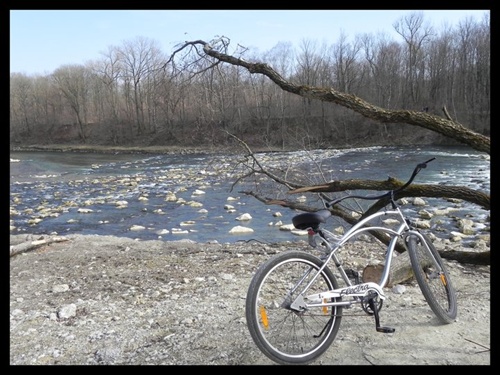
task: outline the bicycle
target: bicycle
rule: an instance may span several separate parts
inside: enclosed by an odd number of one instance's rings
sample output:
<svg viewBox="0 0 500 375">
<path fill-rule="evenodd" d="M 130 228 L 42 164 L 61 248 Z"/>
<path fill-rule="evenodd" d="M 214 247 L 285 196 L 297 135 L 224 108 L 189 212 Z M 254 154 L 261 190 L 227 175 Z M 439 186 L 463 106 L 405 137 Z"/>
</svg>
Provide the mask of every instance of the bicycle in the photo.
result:
<svg viewBox="0 0 500 375">
<path fill-rule="evenodd" d="M 404 215 L 396 200 L 396 194 L 410 185 L 418 173 L 434 158 L 416 166 L 409 180 L 400 187 L 381 194 L 363 196 L 351 194 L 332 200 L 324 200 L 325 209 L 314 212 L 300 213 L 292 218 L 293 227 L 308 231 L 308 242 L 311 247 L 321 249 L 324 255 L 318 256 L 299 250 L 291 250 L 276 254 L 259 266 L 250 283 L 246 299 L 246 320 L 251 336 L 260 351 L 273 361 L 280 364 L 304 364 L 312 362 L 322 355 L 334 341 L 340 327 L 343 309 L 358 303 L 365 313 L 374 316 L 376 331 L 384 333 L 394 333 L 395 328 L 380 326 L 379 313 L 386 297 L 383 290 L 388 282 L 393 254 L 398 240 L 403 242 L 409 257 L 414 276 L 426 301 L 442 324 L 452 323 L 457 315 L 457 303 L 456 294 L 446 268 L 438 252 L 427 235 L 421 232 L 411 220 Z M 362 233 L 376 231 L 389 235 L 384 267 L 378 283 L 372 281 L 360 282 L 360 273 L 344 267 L 337 252 L 350 240 Z M 387 199 L 388 203 L 380 210 L 361 219 L 340 237 L 321 227 L 331 215 L 330 208 L 349 198 L 372 200 Z M 373 225 L 374 220 L 382 217 L 399 219 L 395 230 L 386 225 Z M 329 267 L 332 262 L 345 285 L 340 288 L 337 278 Z"/>
</svg>

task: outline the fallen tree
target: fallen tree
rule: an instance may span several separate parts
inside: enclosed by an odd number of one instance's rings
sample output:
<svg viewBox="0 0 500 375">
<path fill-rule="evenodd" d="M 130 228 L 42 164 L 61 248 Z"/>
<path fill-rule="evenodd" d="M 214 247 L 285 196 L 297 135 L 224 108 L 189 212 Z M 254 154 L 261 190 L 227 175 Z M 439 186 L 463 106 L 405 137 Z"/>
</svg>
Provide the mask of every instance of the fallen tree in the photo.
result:
<svg viewBox="0 0 500 375">
<path fill-rule="evenodd" d="M 363 180 L 355 179 L 340 181 L 331 181 L 323 184 L 308 186 L 287 178 L 288 175 L 295 176 L 289 168 L 285 171 L 273 170 L 265 167 L 244 141 L 233 135 L 246 151 L 246 156 L 238 161 L 246 172 L 234 182 L 232 188 L 243 179 L 249 179 L 253 177 L 257 179 L 264 177 L 274 182 L 276 186 L 284 186 L 288 195 L 303 193 L 316 193 L 325 200 L 331 199 L 325 193 L 337 193 L 352 190 L 389 191 L 402 186 L 404 182 L 392 177 L 384 181 Z M 413 184 L 402 191 L 395 193 L 396 200 L 411 197 L 422 197 L 458 199 L 475 204 L 486 210 L 490 210 L 490 195 L 483 192 L 460 186 L 449 186 L 425 184 Z M 253 191 L 245 190 L 239 192 L 253 197 L 267 205 L 277 205 L 298 211 L 311 212 L 317 211 L 318 207 L 303 204 L 297 200 L 265 196 L 263 192 L 257 190 Z M 354 225 L 365 217 L 387 206 L 389 202 L 387 199 L 380 199 L 364 211 L 356 211 L 354 216 L 353 211 L 336 206 L 330 208 L 332 215 L 341 219 L 350 225 Z M 465 263 L 483 265 L 490 264 L 490 251 L 481 252 L 451 251 L 439 251 L 442 258 Z M 373 230 L 372 235 L 384 244 L 388 244 L 386 236 Z M 400 253 L 407 251 L 403 243 L 397 243 L 395 250 Z"/>
<path fill-rule="evenodd" d="M 208 43 L 202 40 L 187 41 L 174 51 L 165 65 L 172 64 L 175 68 L 175 58 L 180 52 L 191 48 L 191 52 L 195 53 L 199 59 L 212 59 L 203 71 L 215 68 L 219 63 L 226 63 L 244 68 L 253 74 L 261 74 L 267 77 L 283 90 L 305 98 L 327 102 L 342 106 L 360 114 L 365 117 L 380 123 L 389 124 L 406 124 L 421 127 L 446 136 L 481 152 L 490 153 L 490 138 L 469 129 L 456 121 L 452 120 L 445 106 L 442 107 L 445 118 L 425 112 L 419 111 L 386 109 L 372 104 L 355 95 L 341 92 L 332 87 L 319 87 L 293 83 L 283 78 L 279 73 L 266 63 L 258 62 L 250 62 L 238 57 L 227 54 L 228 47 L 230 43 L 229 38 L 221 37 Z"/>
<path fill-rule="evenodd" d="M 68 241 L 68 239 L 63 237 L 56 236 L 56 237 L 41 238 L 37 240 L 30 240 L 23 242 L 19 244 L 13 245 L 10 246 L 10 257 L 26 252 L 41 248 L 43 246 L 49 245 L 51 243 Z"/>
</svg>

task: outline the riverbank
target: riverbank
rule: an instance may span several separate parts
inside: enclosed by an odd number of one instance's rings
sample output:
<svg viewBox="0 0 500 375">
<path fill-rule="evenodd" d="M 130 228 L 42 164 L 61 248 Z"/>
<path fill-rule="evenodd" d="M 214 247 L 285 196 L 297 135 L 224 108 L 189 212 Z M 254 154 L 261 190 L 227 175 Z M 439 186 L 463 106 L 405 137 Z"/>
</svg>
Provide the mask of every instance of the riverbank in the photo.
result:
<svg viewBox="0 0 500 375">
<path fill-rule="evenodd" d="M 110 236 L 86 236 L 74 235 L 10 258 L 10 365 L 274 365 L 257 348 L 250 337 L 245 321 L 245 299 L 248 286 L 257 267 L 275 253 L 292 249 L 308 249 L 304 241 L 269 244 L 254 243 L 197 243 L 190 241 L 142 241 Z M 471 266 L 445 260 L 457 293 L 458 301 L 458 316 L 456 322 L 448 325 L 439 324 L 414 281 L 404 284 L 403 288 L 387 289 L 387 298 L 381 313 L 381 323 L 396 328 L 395 332 L 389 335 L 376 332 L 373 317 L 365 314 L 357 306 L 345 311 L 337 338 L 328 351 L 313 364 L 318 365 L 490 365 L 490 266 Z M 345 251 L 349 254 L 347 265 L 365 266 L 373 257 L 373 249 L 359 240 Z M 27 235 L 10 235 L 10 243 L 14 245 L 41 238 Z"/>
<path fill-rule="evenodd" d="M 237 144 L 221 146 L 180 146 L 172 145 L 166 146 L 162 145 L 152 146 L 148 146 L 140 144 L 134 145 L 121 146 L 78 144 L 36 144 L 38 145 L 10 146 L 10 152 L 34 152 L 38 151 L 53 152 L 69 152 L 108 153 L 115 154 L 119 153 L 128 154 L 163 154 L 167 155 L 176 154 L 182 155 L 193 154 L 245 154 L 249 152 L 241 146 Z M 287 152 L 304 151 L 304 149 L 290 148 L 284 149 L 280 148 L 258 147 L 250 147 L 251 151 L 255 153 L 268 152 L 268 153 L 279 152 Z M 374 147 L 391 147 L 391 145 L 370 145 L 358 145 L 355 147 L 360 149 Z M 324 148 L 331 150 L 353 149 L 352 145 L 346 147 Z M 429 145 L 423 145 L 424 148 Z"/>
<path fill-rule="evenodd" d="M 52 152 L 77 152 L 100 153 L 109 153 L 113 154 L 117 153 L 142 154 L 180 154 L 207 153 L 211 153 L 222 152 L 216 148 L 200 147 L 165 146 L 112 146 L 90 145 L 72 145 L 52 144 L 49 145 L 11 146 L 10 151 L 13 152 L 33 152 L 37 151 Z M 223 152 L 229 152 L 225 148 Z"/>
</svg>

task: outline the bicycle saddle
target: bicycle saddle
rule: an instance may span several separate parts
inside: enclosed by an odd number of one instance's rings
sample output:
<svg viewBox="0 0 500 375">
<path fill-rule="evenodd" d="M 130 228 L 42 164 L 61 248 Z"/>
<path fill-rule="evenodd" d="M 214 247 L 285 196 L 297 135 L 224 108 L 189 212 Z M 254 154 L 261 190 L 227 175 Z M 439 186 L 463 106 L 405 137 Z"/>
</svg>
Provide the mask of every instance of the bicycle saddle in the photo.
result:
<svg viewBox="0 0 500 375">
<path fill-rule="evenodd" d="M 304 213 L 296 215 L 292 218 L 292 222 L 295 228 L 302 230 L 306 230 L 308 228 L 312 228 L 313 230 L 317 230 L 320 223 L 326 222 L 326 219 L 331 216 L 331 211 L 324 209 L 319 211 L 310 213 Z"/>
</svg>

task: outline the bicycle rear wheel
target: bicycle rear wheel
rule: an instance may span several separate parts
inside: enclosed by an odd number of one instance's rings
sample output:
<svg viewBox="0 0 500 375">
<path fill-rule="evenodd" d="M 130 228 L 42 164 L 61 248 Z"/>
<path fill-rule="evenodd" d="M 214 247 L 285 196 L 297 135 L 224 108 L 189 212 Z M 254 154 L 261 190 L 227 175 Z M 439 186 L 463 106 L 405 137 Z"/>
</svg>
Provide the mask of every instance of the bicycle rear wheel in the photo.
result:
<svg viewBox="0 0 500 375">
<path fill-rule="evenodd" d="M 410 259 L 415 277 L 424 296 L 429 306 L 442 323 L 448 324 L 453 322 L 457 315 L 457 306 L 456 293 L 454 289 L 448 273 L 440 255 L 429 238 L 425 234 L 420 233 L 421 237 L 415 234 L 408 235 L 408 247 Z"/>
<path fill-rule="evenodd" d="M 316 359 L 326 351 L 333 341 L 339 329 L 341 318 L 342 306 L 315 307 L 301 311 L 292 310 L 291 304 L 303 290 L 312 277 L 317 274 L 322 262 L 319 258 L 307 253 L 295 251 L 288 251 L 276 255 L 260 266 L 249 285 L 246 302 L 246 313 L 247 325 L 251 335 L 258 348 L 270 359 L 281 364 L 305 364 Z M 335 277 L 328 268 L 324 268 L 311 287 L 307 291 L 307 295 L 339 288 Z M 341 297 L 329 299 L 336 302 L 341 301 Z"/>
</svg>

